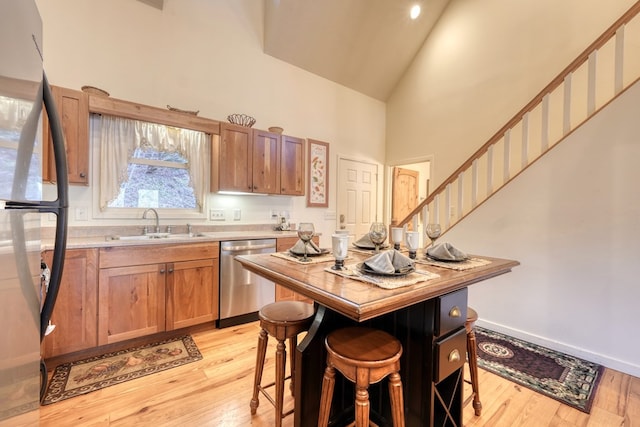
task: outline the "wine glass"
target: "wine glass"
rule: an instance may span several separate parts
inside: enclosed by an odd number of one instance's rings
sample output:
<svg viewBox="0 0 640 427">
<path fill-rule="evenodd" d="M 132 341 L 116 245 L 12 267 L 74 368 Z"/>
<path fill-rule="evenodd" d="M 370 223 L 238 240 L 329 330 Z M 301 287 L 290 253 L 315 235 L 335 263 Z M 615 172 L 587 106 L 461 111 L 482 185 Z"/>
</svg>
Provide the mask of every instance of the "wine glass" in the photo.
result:
<svg viewBox="0 0 640 427">
<path fill-rule="evenodd" d="M 379 248 L 382 243 L 386 240 L 387 236 L 387 229 L 384 223 L 379 222 L 375 222 L 371 224 L 369 232 L 369 237 L 372 242 L 375 246 L 375 253 L 379 253 Z"/>
<path fill-rule="evenodd" d="M 433 247 L 438 237 L 440 237 L 441 233 L 441 227 L 439 224 L 431 223 L 427 225 L 425 230 L 427 235 L 431 241 L 431 246 Z"/>
<path fill-rule="evenodd" d="M 304 245 L 304 256 L 302 261 L 306 262 L 309 260 L 307 256 L 307 246 L 310 240 L 313 238 L 315 231 L 313 223 L 300 223 L 298 226 L 298 237 L 303 241 Z"/>
</svg>

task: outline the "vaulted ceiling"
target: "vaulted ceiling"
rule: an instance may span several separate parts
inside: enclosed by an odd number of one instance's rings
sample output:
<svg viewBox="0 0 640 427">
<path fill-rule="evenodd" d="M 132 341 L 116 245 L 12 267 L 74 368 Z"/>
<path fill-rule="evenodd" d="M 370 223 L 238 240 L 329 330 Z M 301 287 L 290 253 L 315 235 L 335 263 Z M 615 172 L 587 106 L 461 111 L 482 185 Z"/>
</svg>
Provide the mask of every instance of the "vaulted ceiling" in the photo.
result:
<svg viewBox="0 0 640 427">
<path fill-rule="evenodd" d="M 380 100 L 385 101 L 413 59 L 439 17 L 450 0 L 265 0 L 264 51 L 268 54 L 318 75 Z M 421 4 L 422 12 L 416 20 L 409 19 L 409 10 L 415 4 Z"/>
</svg>

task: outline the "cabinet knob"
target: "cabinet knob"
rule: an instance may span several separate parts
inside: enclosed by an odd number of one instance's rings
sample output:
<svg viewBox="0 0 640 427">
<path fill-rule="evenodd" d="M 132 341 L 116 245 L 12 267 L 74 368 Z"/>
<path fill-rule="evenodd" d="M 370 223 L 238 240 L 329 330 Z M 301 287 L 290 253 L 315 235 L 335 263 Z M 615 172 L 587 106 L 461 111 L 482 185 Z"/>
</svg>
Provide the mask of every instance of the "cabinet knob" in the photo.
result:
<svg viewBox="0 0 640 427">
<path fill-rule="evenodd" d="M 173 273 L 174 269 L 173 268 L 169 268 L 168 271 L 168 273 Z"/>
<path fill-rule="evenodd" d="M 165 269 L 163 267 L 161 270 L 160 268 L 160 273 L 163 274 L 165 273 Z"/>
<path fill-rule="evenodd" d="M 448 357 L 448 361 L 454 363 L 460 361 L 460 354 L 458 350 L 457 349 L 453 349 L 455 350 L 451 351 Z"/>
<path fill-rule="evenodd" d="M 82 172 L 78 175 L 82 178 L 85 178 L 86 176 L 87 175 L 83 172 Z"/>
<path fill-rule="evenodd" d="M 457 318 L 461 317 L 461 310 L 456 306 L 455 306 L 450 310 L 449 315 L 449 316 L 453 318 Z"/>
</svg>

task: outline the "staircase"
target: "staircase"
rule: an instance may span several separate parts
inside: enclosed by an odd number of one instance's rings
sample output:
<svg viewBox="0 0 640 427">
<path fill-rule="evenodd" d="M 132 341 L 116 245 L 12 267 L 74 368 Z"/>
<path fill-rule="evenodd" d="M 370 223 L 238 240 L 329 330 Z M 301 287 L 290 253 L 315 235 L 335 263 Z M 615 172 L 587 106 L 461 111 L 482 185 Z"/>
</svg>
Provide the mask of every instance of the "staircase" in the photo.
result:
<svg viewBox="0 0 640 427">
<path fill-rule="evenodd" d="M 440 223 L 443 233 L 465 217 L 582 125 L 640 79 L 640 1 L 638 1 L 526 105 L 422 202 L 403 219 L 393 226 L 402 227 L 412 221 L 415 231 L 419 223 Z"/>
</svg>

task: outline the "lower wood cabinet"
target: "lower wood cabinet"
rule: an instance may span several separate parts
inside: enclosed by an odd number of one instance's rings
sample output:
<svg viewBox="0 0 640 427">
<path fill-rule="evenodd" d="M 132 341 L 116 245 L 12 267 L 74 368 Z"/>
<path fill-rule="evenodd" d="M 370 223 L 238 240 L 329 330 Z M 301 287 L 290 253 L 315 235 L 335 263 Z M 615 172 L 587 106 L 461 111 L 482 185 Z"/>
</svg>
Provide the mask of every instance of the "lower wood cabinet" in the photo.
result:
<svg viewBox="0 0 640 427">
<path fill-rule="evenodd" d="M 121 247 L 101 248 L 100 253 L 99 291 L 100 303 L 98 326 L 98 344 L 103 345 L 164 331 L 176 329 L 216 320 L 218 316 L 218 243 L 159 245 L 140 247 Z"/>
<path fill-rule="evenodd" d="M 275 301 L 302 301 L 310 303 L 314 301 L 310 299 L 276 283 L 275 286 Z M 298 237 L 286 237 L 277 239 L 276 248 L 277 252 L 282 252 L 286 251 L 295 245 L 298 240 Z M 313 241 L 317 244 L 319 244 L 319 240 L 318 236 L 314 236 Z"/>
<path fill-rule="evenodd" d="M 94 347 L 98 345 L 98 324 L 97 320 L 98 308 L 98 282 L 97 269 L 98 249 L 72 249 L 66 251 L 64 267 L 60 286 L 51 321 L 56 327 L 50 335 L 46 336 L 43 342 L 44 357 L 48 358 Z M 52 261 L 53 251 L 45 251 L 42 255 L 43 260 L 50 266 Z"/>
</svg>

